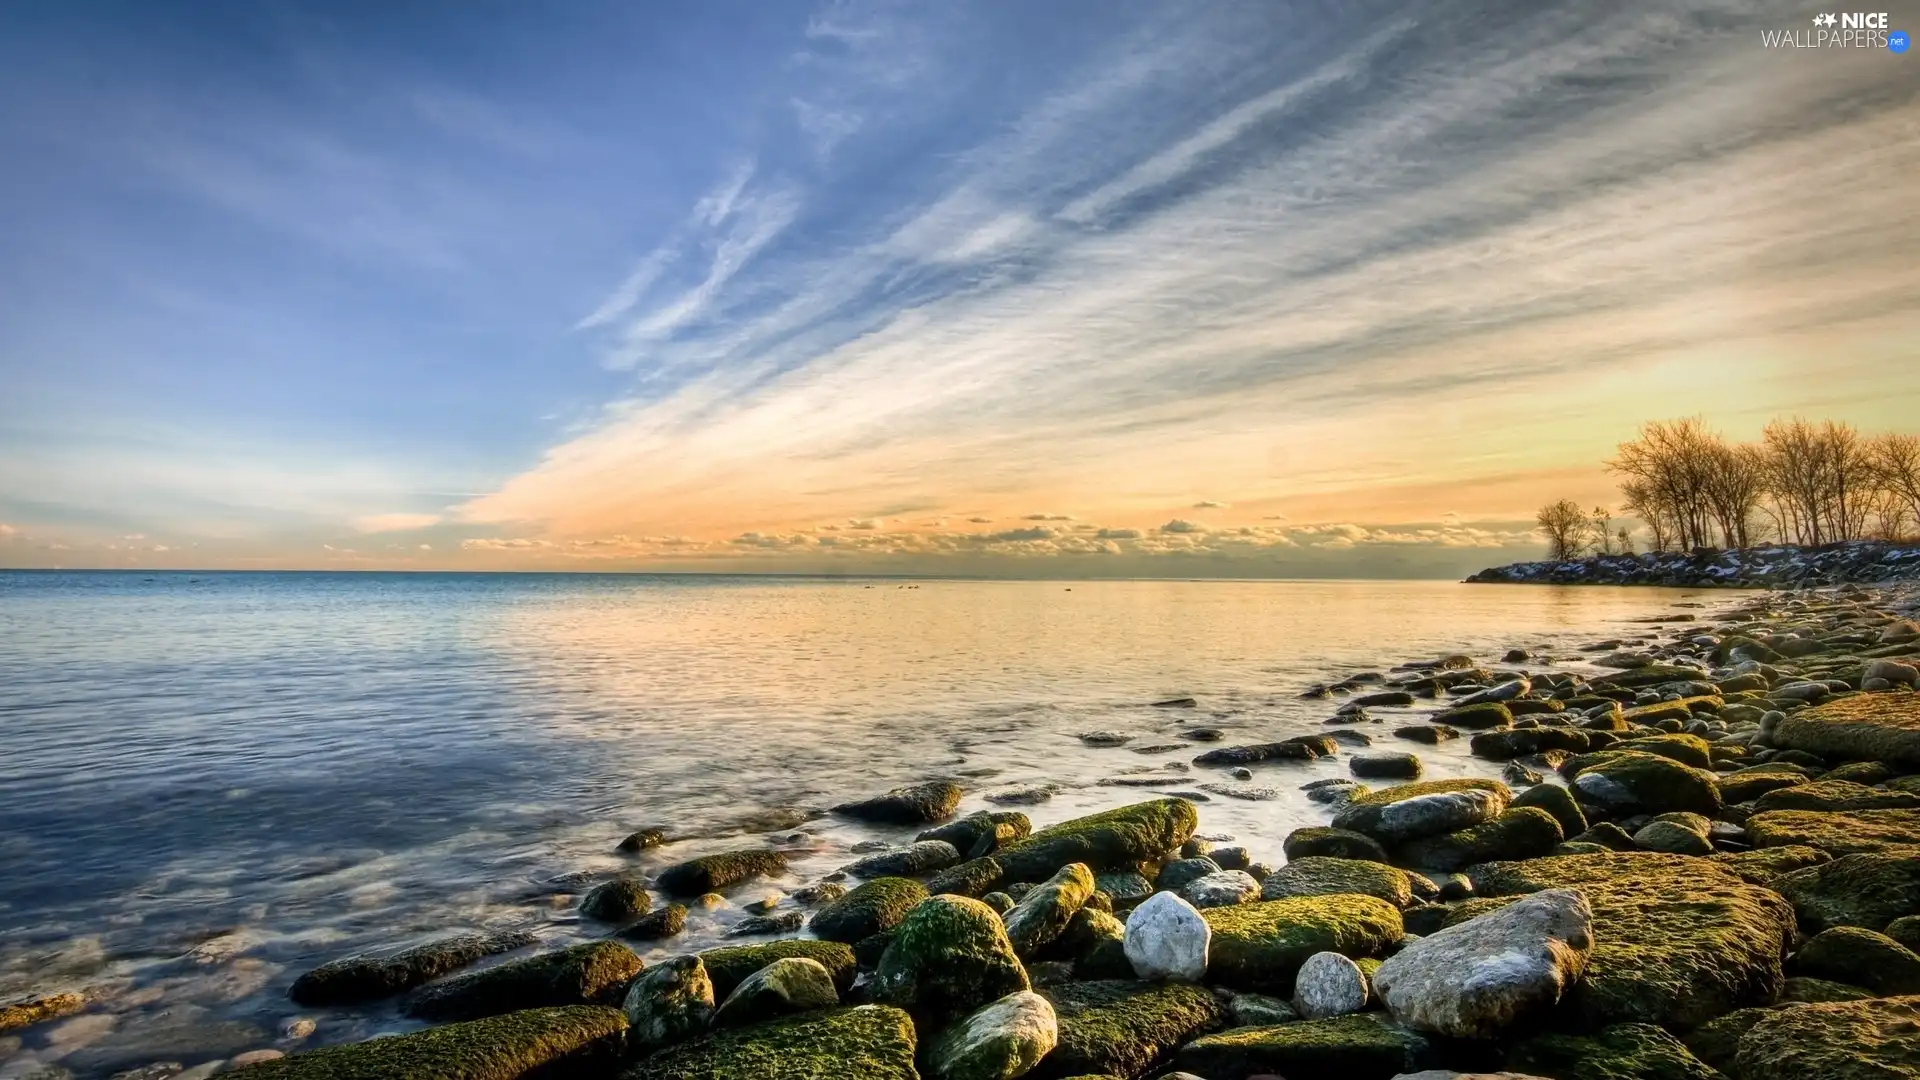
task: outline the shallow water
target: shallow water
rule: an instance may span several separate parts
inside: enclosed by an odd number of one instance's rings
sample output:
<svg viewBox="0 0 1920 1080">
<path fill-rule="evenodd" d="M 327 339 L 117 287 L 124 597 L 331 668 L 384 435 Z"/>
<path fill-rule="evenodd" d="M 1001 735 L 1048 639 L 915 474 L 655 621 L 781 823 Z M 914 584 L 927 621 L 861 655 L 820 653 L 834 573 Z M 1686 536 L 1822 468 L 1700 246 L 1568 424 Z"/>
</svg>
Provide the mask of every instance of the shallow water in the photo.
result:
<svg viewBox="0 0 1920 1080">
<path fill-rule="evenodd" d="M 1630 620 L 1729 594 L 1411 582 L 990 582 L 543 575 L 0 573 L 0 1000 L 84 988 L 100 1000 L 88 1013 L 0 1040 L 0 1080 L 55 1064 L 85 1078 L 160 1059 L 191 1065 L 253 1048 L 324 1044 L 407 1027 L 390 1012 L 299 1010 L 283 994 L 297 972 L 341 953 L 467 927 L 527 927 L 556 944 L 605 932 L 577 920 L 557 875 L 646 867 L 796 829 L 749 819 L 773 808 L 814 809 L 932 775 L 961 779 L 969 812 L 996 790 L 1059 784 L 1051 801 L 1025 809 L 1037 824 L 1228 778 L 1197 767 L 1177 789 L 1101 786 L 1100 779 L 1182 771 L 1197 748 L 1137 754 L 1199 724 L 1225 728 L 1232 743 L 1318 731 L 1337 703 L 1298 699 L 1312 682 L 1460 650 L 1494 662 L 1509 647 L 1570 646 L 1649 629 Z M 1273 802 L 1214 798 L 1201 806 L 1202 833 L 1232 835 L 1272 863 L 1288 830 L 1327 819 L 1297 785 L 1346 771 L 1336 760 L 1256 766 L 1255 784 L 1281 790 Z M 790 889 L 847 863 L 854 842 L 913 835 L 820 817 L 801 826 Z M 1497 774 L 1497 766 L 1466 758 L 1464 740 L 1419 751 L 1432 775 Z M 692 917 L 688 934 L 647 956 L 708 944 L 744 913 L 732 906 Z M 687 839 L 631 861 L 612 852 L 627 831 L 656 823 Z M 1075 736 L 1099 728 L 1137 735 L 1129 747 L 1090 749 Z M 280 1036 L 295 1017 L 318 1022 L 303 1043 Z M 1185 695 L 1196 708 L 1155 708 L 1149 703 Z M 1360 725 L 1385 747 L 1390 725 Z M 736 902 L 760 897 L 764 884 L 736 889 Z"/>
</svg>

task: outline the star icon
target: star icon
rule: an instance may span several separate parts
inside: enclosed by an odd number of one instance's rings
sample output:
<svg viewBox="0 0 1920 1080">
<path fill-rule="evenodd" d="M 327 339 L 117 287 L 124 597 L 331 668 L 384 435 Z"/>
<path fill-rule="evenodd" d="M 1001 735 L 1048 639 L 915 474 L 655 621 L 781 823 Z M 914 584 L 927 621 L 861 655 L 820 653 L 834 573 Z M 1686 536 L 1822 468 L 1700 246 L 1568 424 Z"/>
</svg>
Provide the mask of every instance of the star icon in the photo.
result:
<svg viewBox="0 0 1920 1080">
<path fill-rule="evenodd" d="M 1811 21 L 1814 26 L 1823 26 L 1824 22 L 1825 16 L 1820 14 L 1816 14 Z"/>
<path fill-rule="evenodd" d="M 1823 16 L 1826 26 L 1831 27 L 1835 25 L 1838 20 L 1835 15 L 1828 13 Z"/>
</svg>

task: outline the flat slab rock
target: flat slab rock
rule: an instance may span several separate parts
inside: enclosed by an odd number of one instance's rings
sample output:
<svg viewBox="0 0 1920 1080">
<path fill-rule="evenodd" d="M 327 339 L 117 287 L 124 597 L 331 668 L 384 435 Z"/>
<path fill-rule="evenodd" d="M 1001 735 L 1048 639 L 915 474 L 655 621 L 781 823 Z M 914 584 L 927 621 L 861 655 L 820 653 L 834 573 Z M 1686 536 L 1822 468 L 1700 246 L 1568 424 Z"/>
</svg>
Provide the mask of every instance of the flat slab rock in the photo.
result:
<svg viewBox="0 0 1920 1080">
<path fill-rule="evenodd" d="M 1838 760 L 1872 760 L 1900 766 L 1920 767 L 1920 696 L 1906 693 L 1852 694 L 1790 714 L 1777 724 L 1771 741 L 1778 747 L 1801 750 Z"/>
<path fill-rule="evenodd" d="M 1744 1080 L 1879 1080 L 1920 1076 L 1920 995 L 1796 1006 L 1768 1011 L 1738 1041 L 1735 1072 Z"/>
</svg>

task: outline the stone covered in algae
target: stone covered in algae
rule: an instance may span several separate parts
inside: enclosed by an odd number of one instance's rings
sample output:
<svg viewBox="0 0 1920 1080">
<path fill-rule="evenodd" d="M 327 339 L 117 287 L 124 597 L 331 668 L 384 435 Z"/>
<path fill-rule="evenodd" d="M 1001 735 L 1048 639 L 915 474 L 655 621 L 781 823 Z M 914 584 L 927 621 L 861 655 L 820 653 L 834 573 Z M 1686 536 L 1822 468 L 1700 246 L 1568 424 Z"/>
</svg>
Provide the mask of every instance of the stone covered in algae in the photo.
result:
<svg viewBox="0 0 1920 1080">
<path fill-rule="evenodd" d="M 1460 871 L 1478 863 L 1506 859 L 1520 859 L 1549 854 L 1564 838 L 1560 822 L 1548 811 L 1534 807 L 1511 807 L 1490 821 L 1448 834 L 1416 840 L 1400 845 L 1395 852 L 1400 861 L 1424 868 L 1448 872 Z"/>
<path fill-rule="evenodd" d="M 1798 870 L 1827 863 L 1832 860 L 1832 856 L 1823 850 L 1802 845 L 1789 845 L 1781 847 L 1721 853 L 1706 857 L 1711 863 L 1738 876 L 1752 884 L 1772 885 L 1775 879 Z"/>
<path fill-rule="evenodd" d="M 1243 1077 L 1258 1073 L 1292 1077 L 1337 1077 L 1343 1080 L 1384 1080 L 1433 1065 L 1434 1049 L 1424 1036 L 1395 1024 L 1379 1013 L 1360 1013 L 1270 1026 L 1237 1028 L 1195 1040 L 1178 1051 L 1172 1065 L 1185 1072 L 1205 1077 Z"/>
<path fill-rule="evenodd" d="M 1754 800 L 1755 812 L 1782 810 L 1847 811 L 1912 808 L 1920 806 L 1920 793 L 1876 788 L 1842 779 L 1823 779 L 1767 792 Z"/>
<path fill-rule="evenodd" d="M 1028 1077 L 1038 1080 L 1093 1073 L 1129 1078 L 1141 1076 L 1165 1061 L 1175 1048 L 1199 1035 L 1218 1029 L 1225 1020 L 1226 1007 L 1209 989 L 1183 984 L 1148 984 L 1125 980 L 1103 980 L 1042 987 L 1038 992 L 1053 1005 L 1057 1020 L 1057 1045 Z"/>
<path fill-rule="evenodd" d="M 1733 1072 L 1743 1080 L 1895 1080 L 1920 1077 L 1920 997 L 1907 996 L 1821 1004 L 1809 1004 L 1769 1010 L 1740 1037 Z"/>
<path fill-rule="evenodd" d="M 1762 848 L 1798 844 L 1819 848 L 1837 856 L 1864 852 L 1900 849 L 1920 844 L 1920 809 L 1884 809 L 1844 812 L 1781 810 L 1753 815 L 1746 824 L 1748 835 L 1755 846 Z"/>
<path fill-rule="evenodd" d="M 1570 786 L 1581 801 L 1618 814 L 1644 813 L 1657 814 L 1680 811 L 1716 816 L 1722 804 L 1714 774 L 1659 755 L 1637 751 L 1609 751 L 1591 756 L 1600 759 L 1571 771 Z"/>
<path fill-rule="evenodd" d="M 697 896 L 729 887 L 760 876 L 776 876 L 785 872 L 788 867 L 784 855 L 776 850 L 748 849 L 697 857 L 669 867 L 660 873 L 655 883 L 662 891 L 674 896 Z"/>
<path fill-rule="evenodd" d="M 916 880 L 894 877 L 881 877 L 865 883 L 816 912 L 808 926 L 821 939 L 851 944 L 895 927 L 915 905 L 927 898 L 928 890 Z"/>
<path fill-rule="evenodd" d="M 857 971 L 853 948 L 844 943 L 804 939 L 787 939 L 757 944 L 709 949 L 698 954 L 712 983 L 716 1000 L 724 1000 L 747 976 L 779 959 L 792 958 L 812 959 L 822 964 L 833 977 L 838 991 L 844 995 L 850 987 Z"/>
<path fill-rule="evenodd" d="M 1208 963 L 1208 981 L 1234 988 L 1290 997 L 1299 967 L 1314 953 L 1332 951 L 1356 959 L 1382 955 L 1405 935 L 1398 907 L 1376 897 L 1356 894 L 1332 894 L 1281 899 L 1210 909 L 1201 912 L 1212 933 Z"/>
<path fill-rule="evenodd" d="M 408 1015 L 435 1021 L 468 1020 L 526 1009 L 585 1004 L 618 1005 L 628 984 L 644 967 L 632 950 L 617 942 L 603 940 L 571 946 L 518 959 L 423 987 L 406 1004 Z"/>
<path fill-rule="evenodd" d="M 1634 1023 L 1611 1026 L 1590 1035 L 1553 1034 L 1538 1036 L 1518 1044 L 1508 1057 L 1508 1068 L 1520 1072 L 1551 1076 L 1558 1080 L 1722 1080 L 1721 1076 L 1673 1036 L 1655 1025 Z"/>
<path fill-rule="evenodd" d="M 575 1006 L 514 1012 L 405 1034 L 311 1051 L 235 1069 L 233 1075 L 253 1080 L 364 1080 L 375 1077 L 403 1077 L 409 1080 L 515 1080 L 523 1076 L 606 1075 L 614 1068 L 622 1051 L 626 1020 L 618 1009 L 595 1006 Z"/>
<path fill-rule="evenodd" d="M 1792 903 L 1803 929 L 1812 934 L 1843 925 L 1880 931 L 1900 917 L 1920 913 L 1920 847 L 1901 851 L 1859 853 L 1784 873 L 1769 884 Z"/>
<path fill-rule="evenodd" d="M 1261 882 L 1261 900 L 1276 900 L 1294 897 L 1350 893 L 1373 896 L 1403 909 L 1414 901 L 1410 875 L 1406 871 L 1376 861 L 1319 856 L 1307 856 L 1294 859 Z"/>
<path fill-rule="evenodd" d="M 1920 994 L 1920 956 L 1885 935 L 1859 927 L 1836 927 L 1821 932 L 1808 939 L 1793 956 L 1792 970 L 1795 975 L 1819 978 L 1867 988 L 1877 994 L 1890 996 Z"/>
<path fill-rule="evenodd" d="M 1920 770 L 1920 694 L 1851 694 L 1788 715 L 1776 725 L 1771 741 L 1778 747 L 1805 751 L 1834 760 L 1862 760 L 1875 761 Z"/>
<path fill-rule="evenodd" d="M 622 1080 L 841 1080 L 852 1077 L 875 1080 L 919 1080 L 913 1063 L 917 1044 L 915 1027 L 906 1013 L 892 1007 L 870 1005 L 809 1013 L 738 1028 L 719 1030 L 644 1058 L 622 1074 Z"/>
<path fill-rule="evenodd" d="M 347 1005 L 395 995 L 488 957 L 534 944 L 536 939 L 526 932 L 457 935 L 428 942 L 386 955 L 356 955 L 324 963 L 297 978 L 287 994 L 296 1003 L 311 1006 Z M 9 1025 L 0 1024 L 0 1032 Z"/>
<path fill-rule="evenodd" d="M 1085 863 L 1095 871 L 1127 869 L 1141 862 L 1156 860 L 1179 848 L 1196 830 L 1199 816 L 1193 804 L 1184 799 L 1168 798 L 1125 806 L 1059 823 L 999 850 L 994 856 L 1007 881 L 1041 882 L 1069 863 Z"/>
<path fill-rule="evenodd" d="M 982 902 L 950 894 L 928 898 L 909 912 L 880 957 L 868 992 L 871 1000 L 905 1009 L 932 1030 L 1014 992 L 1030 989 L 1029 979 L 1009 940 L 1000 916 Z"/>
</svg>

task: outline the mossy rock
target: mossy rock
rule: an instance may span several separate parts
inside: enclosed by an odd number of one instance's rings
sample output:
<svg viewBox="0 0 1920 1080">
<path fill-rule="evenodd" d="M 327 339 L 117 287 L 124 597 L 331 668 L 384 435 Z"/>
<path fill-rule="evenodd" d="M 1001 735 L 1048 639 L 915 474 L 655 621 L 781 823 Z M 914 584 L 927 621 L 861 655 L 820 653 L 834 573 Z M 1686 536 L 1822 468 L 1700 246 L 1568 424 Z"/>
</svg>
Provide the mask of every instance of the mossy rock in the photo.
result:
<svg viewBox="0 0 1920 1080">
<path fill-rule="evenodd" d="M 1859 853 L 1785 873 L 1770 884 L 1793 905 L 1802 929 L 1814 934 L 1837 927 L 1856 927 L 1877 931 L 1900 917 L 1920 913 L 1920 847 L 1900 851 Z"/>
<path fill-rule="evenodd" d="M 1123 942 L 1125 933 L 1125 923 L 1111 913 L 1088 906 L 1081 908 L 1073 914 L 1064 931 L 1035 954 L 1035 959 L 1078 962 L 1089 959 L 1102 949 Z M 1120 975 L 1131 976 L 1130 966 L 1120 971 Z"/>
<path fill-rule="evenodd" d="M 930 878 L 926 884 L 926 891 L 931 895 L 950 894 L 977 898 L 995 890 L 1005 879 L 1004 872 L 998 861 L 991 856 L 982 856 L 944 870 Z"/>
<path fill-rule="evenodd" d="M 1920 793 L 1880 789 L 1849 781 L 1823 779 L 1775 790 L 1759 796 L 1754 802 L 1756 812 L 1780 810 L 1801 810 L 1826 812 L 1889 809 L 1906 809 L 1920 807 Z"/>
<path fill-rule="evenodd" d="M 1176 1054 L 1172 1065 L 1183 1072 L 1207 1077 L 1236 1078 L 1262 1073 L 1290 1077 L 1338 1077 L 1344 1080 L 1383 1080 L 1436 1065 L 1434 1049 L 1426 1037 L 1396 1024 L 1377 1013 L 1360 1013 L 1263 1027 L 1242 1027 L 1194 1040 Z"/>
<path fill-rule="evenodd" d="M 1749 838 L 1756 847 L 1774 847 L 1793 844 L 1817 847 L 1837 856 L 1874 851 L 1900 851 L 1920 844 L 1920 809 L 1888 809 L 1839 812 L 1800 811 L 1785 810 L 1756 814 L 1745 823 Z"/>
<path fill-rule="evenodd" d="M 1566 788 L 1551 783 L 1542 783 L 1518 794 L 1511 803 L 1511 807 L 1533 807 L 1546 811 L 1558 821 L 1565 836 L 1574 837 L 1586 831 L 1591 826 L 1577 802 Z"/>
<path fill-rule="evenodd" d="M 1168 798 L 1130 805 L 1075 819 L 1038 831 L 1028 838 L 1003 849 L 994 856 L 1009 881 L 1042 881 L 1069 863 L 1084 863 L 1096 871 L 1128 869 L 1141 862 L 1157 860 L 1180 847 L 1198 827 L 1198 814 L 1193 804 L 1184 799 Z"/>
<path fill-rule="evenodd" d="M 907 1014 L 899 1009 L 872 1005 L 806 1013 L 738 1028 L 721 1029 L 646 1057 L 622 1074 L 622 1080 L 842 1080 L 849 1077 L 876 1080 L 919 1080 L 915 1067 L 916 1029 Z"/>
<path fill-rule="evenodd" d="M 1770 1010 L 1740 1038 L 1733 1072 L 1742 1080 L 1892 1080 L 1920 1077 L 1920 997 L 1899 997 L 1826 1004 L 1811 1004 Z"/>
<path fill-rule="evenodd" d="M 1437 745 L 1460 737 L 1460 730 L 1447 725 L 1435 723 L 1407 725 L 1396 728 L 1392 733 L 1395 737 L 1429 745 Z"/>
<path fill-rule="evenodd" d="M 249 1080 L 365 1080 L 376 1077 L 403 1077 L 407 1080 L 517 1080 L 526 1076 L 606 1075 L 614 1069 L 624 1048 L 625 1017 L 618 1009 L 595 1006 L 575 1006 L 521 1011 L 384 1038 L 320 1049 L 243 1067 L 232 1072 Z"/>
<path fill-rule="evenodd" d="M 1045 1080 L 1089 1073 L 1128 1078 L 1140 1077 L 1164 1062 L 1174 1049 L 1204 1033 L 1219 1029 L 1227 1012 L 1219 998 L 1205 988 L 1175 983 L 1155 985 L 1123 980 L 1062 983 L 1038 991 L 1054 1007 L 1058 1025 L 1058 1045 L 1027 1076 L 1032 1080 Z"/>
<path fill-rule="evenodd" d="M 1063 867 L 1044 883 L 1033 889 L 1002 917 L 1006 933 L 1016 955 L 1024 958 L 1032 955 L 1063 933 L 1076 912 L 1083 908 L 1095 890 L 1094 874 L 1086 865 L 1075 863 Z"/>
<path fill-rule="evenodd" d="M 470 1020 L 523 1010 L 576 1005 L 618 1005 L 627 985 L 645 966 L 632 950 L 617 942 L 602 940 L 567 947 L 511 961 L 422 987 L 406 1004 L 408 1015 L 435 1021 Z"/>
<path fill-rule="evenodd" d="M 1778 747 L 1800 750 L 1836 760 L 1871 760 L 1910 769 L 1920 769 L 1920 694 L 1851 694 L 1788 715 L 1775 726 L 1771 742 Z"/>
<path fill-rule="evenodd" d="M 1296 829 L 1288 834 L 1283 843 L 1283 851 L 1289 862 L 1314 856 L 1356 860 L 1369 860 L 1383 863 L 1387 861 L 1387 853 L 1377 840 L 1358 832 L 1322 826 L 1312 826 Z"/>
<path fill-rule="evenodd" d="M 0 1034 L 28 1027 L 77 1012 L 86 1007 L 87 1000 L 83 995 L 75 993 L 60 993 L 22 1001 L 0 1007 Z"/>
<path fill-rule="evenodd" d="M 1877 994 L 1895 996 L 1920 993 L 1920 956 L 1884 934 L 1858 927 L 1836 927 L 1821 932 L 1806 941 L 1793 956 L 1790 970 L 1796 975 L 1815 977 L 1865 987 Z"/>
<path fill-rule="evenodd" d="M 1507 761 L 1518 757 L 1545 752 L 1562 752 L 1581 753 L 1593 748 L 1595 733 L 1579 728 L 1542 726 L 1529 728 L 1483 732 L 1472 737 L 1469 743 L 1471 754 L 1494 761 Z"/>
<path fill-rule="evenodd" d="M 1920 952 L 1920 915 L 1905 915 L 1888 923 L 1883 931 L 1887 936 L 1911 950 Z"/>
<path fill-rule="evenodd" d="M 1564 838 L 1560 824 L 1553 815 L 1542 809 L 1531 807 L 1510 808 L 1491 821 L 1449 834 L 1412 841 L 1399 846 L 1396 851 L 1399 860 L 1425 869 L 1455 872 L 1483 862 L 1528 858 L 1549 854 Z"/>
<path fill-rule="evenodd" d="M 1419 796 L 1467 790 L 1483 790 L 1496 793 L 1511 801 L 1513 793 L 1508 786 L 1497 780 L 1482 778 L 1452 778 L 1412 782 L 1358 793 L 1350 800 L 1350 805 L 1385 806 Z"/>
<path fill-rule="evenodd" d="M 1810 783 L 1810 778 L 1798 768 L 1767 763 L 1719 775 L 1718 782 L 1723 800 L 1727 805 L 1736 805 L 1754 800 L 1770 792 Z"/>
<path fill-rule="evenodd" d="M 959 785 L 948 781 L 932 781 L 893 789 L 881 795 L 869 799 L 843 803 L 832 807 L 833 812 L 858 819 L 889 824 L 919 824 L 943 821 L 952 815 L 963 794 Z"/>
<path fill-rule="evenodd" d="M 1418 790 L 1430 786 L 1426 783 L 1407 784 L 1352 798 L 1335 816 L 1333 823 L 1337 828 L 1364 833 L 1389 844 L 1449 833 L 1491 821 L 1507 808 L 1512 792 L 1497 781 L 1484 781 L 1465 786 L 1455 781 L 1435 781 L 1430 784 L 1447 786 L 1438 790 Z M 1399 793 L 1398 797 L 1378 798 L 1374 797 Z"/>
<path fill-rule="evenodd" d="M 533 945 L 537 939 L 525 932 L 465 934 L 432 941 L 385 955 L 356 955 L 328 962 L 297 977 L 287 995 L 293 1002 L 313 1007 L 347 1005 L 388 997 L 419 986 L 490 956 Z M 0 1031 L 25 1024 L 0 1023 Z"/>
<path fill-rule="evenodd" d="M 1697 736 L 1689 734 L 1665 734 L 1661 735 L 1625 740 L 1610 749 L 1650 753 L 1665 757 L 1696 768 L 1706 769 L 1713 765 L 1709 743 Z M 1634 711 L 1629 710 L 1627 715 L 1631 719 Z"/>
<path fill-rule="evenodd" d="M 1819 849 L 1801 845 L 1720 853 L 1708 857 L 1711 862 L 1733 873 L 1749 883 L 1771 886 L 1774 879 L 1804 868 L 1823 864 L 1832 860 L 1832 855 Z"/>
<path fill-rule="evenodd" d="M 1724 699 L 1719 695 L 1697 695 L 1623 710 L 1623 716 L 1629 724 L 1637 726 L 1653 726 L 1664 720 L 1687 721 L 1696 715 L 1716 713 L 1724 706 Z M 1667 755 L 1702 768 L 1706 765 L 1688 758 L 1705 754 L 1705 743 L 1693 736 L 1681 735 L 1680 739 L 1692 739 L 1694 743 L 1676 742 L 1663 744 L 1675 749 L 1677 753 Z M 1658 741 L 1666 736 L 1647 741 Z"/>
<path fill-rule="evenodd" d="M 1413 887 L 1407 872 L 1380 862 L 1359 859 L 1307 856 L 1293 860 L 1261 882 L 1261 900 L 1279 900 L 1285 898 L 1349 893 L 1376 897 L 1402 909 L 1413 902 Z"/>
<path fill-rule="evenodd" d="M 989 836 L 1014 840 L 1024 838 L 1032 833 L 1032 822 L 1026 814 L 1015 811 L 987 811 L 983 810 L 919 833 L 916 840 L 940 840 L 951 844 L 964 855 L 972 853 L 976 845 Z"/>
<path fill-rule="evenodd" d="M 1781 961 L 1795 928 L 1792 909 L 1779 894 L 1747 883 L 1704 858 L 1651 853 L 1614 853 L 1551 857 L 1476 867 L 1469 876 L 1481 896 L 1519 894 L 1560 887 L 1579 888 L 1593 909 L 1595 945 L 1583 979 L 1563 999 L 1559 1014 L 1571 1023 L 1591 1028 L 1617 1023 L 1651 1023 L 1682 1030 L 1734 1009 L 1773 1001 L 1783 980 Z"/>
<path fill-rule="evenodd" d="M 616 932 L 616 936 L 632 941 L 657 941 L 676 936 L 684 931 L 688 910 L 684 904 L 672 903 L 664 907 L 653 910 Z"/>
<path fill-rule="evenodd" d="M 1031 988 L 1025 969 L 1015 954 L 999 915 L 980 901 L 951 895 L 929 897 L 909 912 L 879 960 L 868 992 L 871 1000 L 905 1009 L 932 1030 L 1009 994 Z"/>
<path fill-rule="evenodd" d="M 787 872 L 786 858 L 779 851 L 752 849 L 720 853 L 694 858 L 667 868 L 660 873 L 654 884 L 662 891 L 674 896 L 696 896 L 721 890 L 756 877 L 775 876 Z"/>
<path fill-rule="evenodd" d="M 1790 976 L 1783 983 L 1779 1000 L 1780 1004 L 1809 1004 L 1859 1000 L 1876 996 L 1871 990 L 1851 984 L 1809 976 Z"/>
<path fill-rule="evenodd" d="M 1333 894 L 1283 899 L 1202 910 L 1201 914 L 1211 929 L 1208 981 L 1236 989 L 1291 996 L 1299 967 L 1316 952 L 1333 951 L 1354 959 L 1383 955 L 1405 935 L 1398 907 L 1376 897 L 1356 894 Z"/>
<path fill-rule="evenodd" d="M 1699 668 L 1674 665 L 1654 664 L 1615 673 L 1610 673 L 1593 681 L 1592 688 L 1599 689 L 1614 687 L 1625 689 L 1636 689 L 1674 682 L 1707 681 L 1707 672 Z"/>
<path fill-rule="evenodd" d="M 1514 715 L 1504 702 L 1485 702 L 1477 704 L 1449 709 L 1431 717 L 1431 723 L 1469 730 L 1491 730 L 1511 727 Z"/>
<path fill-rule="evenodd" d="M 857 968 L 853 949 L 845 943 L 804 939 L 789 939 L 764 943 L 709 949 L 698 954 L 712 983 L 716 1000 L 724 1000 L 747 976 L 779 959 L 792 958 L 812 959 L 822 964 L 833 976 L 838 992 L 844 995 L 851 987 Z"/>
<path fill-rule="evenodd" d="M 1450 927 L 1502 908 L 1521 898 L 1517 896 L 1500 896 L 1496 897 L 1473 897 L 1446 905 L 1445 915 L 1440 919 L 1439 928 Z"/>
<path fill-rule="evenodd" d="M 652 900 L 643 883 L 631 877 L 623 875 L 597 885 L 585 894 L 580 903 L 580 913 L 586 917 L 606 922 L 628 923 L 651 911 Z"/>
<path fill-rule="evenodd" d="M 1758 1007 L 1738 1010 L 1713 1019 L 1685 1034 L 1682 1041 L 1689 1051 L 1702 1062 L 1722 1073 L 1731 1077 L 1740 1038 L 1771 1011 L 1767 1007 Z"/>
<path fill-rule="evenodd" d="M 1577 799 L 1615 813 L 1662 813 L 1682 810 L 1716 817 L 1722 806 L 1715 775 L 1662 756 L 1635 751 L 1621 751 L 1574 774 L 1569 782 Z"/>
<path fill-rule="evenodd" d="M 1882 784 L 1896 777 L 1898 771 L 1884 763 L 1875 761 L 1860 761 L 1845 764 L 1829 770 L 1814 779 L 1819 780 L 1843 780 L 1869 786 Z"/>
<path fill-rule="evenodd" d="M 1722 1080 L 1719 1073 L 1695 1057 L 1683 1043 L 1655 1025 L 1636 1023 L 1614 1025 L 1589 1035 L 1553 1034 L 1531 1038 L 1514 1046 L 1506 1066 L 1515 1071 L 1552 1077 L 1556 1080 Z"/>
<path fill-rule="evenodd" d="M 905 878 L 883 877 L 864 883 L 841 899 L 824 907 L 814 914 L 808 928 L 821 939 L 849 944 L 896 927 L 911 909 L 928 896 L 928 890 L 918 882 Z"/>
<path fill-rule="evenodd" d="M 1136 870 L 1120 870 L 1096 875 L 1096 889 L 1099 894 L 1107 896 L 1115 910 L 1129 910 L 1151 896 L 1155 890 L 1151 881 Z"/>
</svg>

